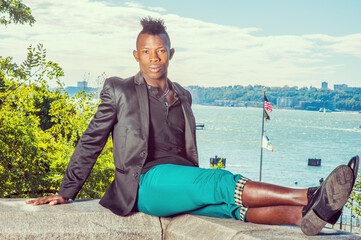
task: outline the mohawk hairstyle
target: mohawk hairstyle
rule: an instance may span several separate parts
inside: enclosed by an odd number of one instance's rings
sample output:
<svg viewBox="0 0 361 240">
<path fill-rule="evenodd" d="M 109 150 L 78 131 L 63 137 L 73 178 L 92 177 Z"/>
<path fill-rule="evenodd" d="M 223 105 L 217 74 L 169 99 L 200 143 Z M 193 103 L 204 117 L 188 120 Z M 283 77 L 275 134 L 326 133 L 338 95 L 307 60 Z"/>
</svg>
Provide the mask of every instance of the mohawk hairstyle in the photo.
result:
<svg viewBox="0 0 361 240">
<path fill-rule="evenodd" d="M 170 48 L 170 39 L 168 34 L 166 31 L 166 26 L 164 25 L 164 21 L 161 19 L 153 19 L 152 17 L 148 16 L 149 17 L 142 18 L 140 21 L 141 24 L 143 28 L 141 32 L 138 34 L 137 41 L 138 42 L 139 37 L 141 34 L 145 34 L 156 35 L 165 34 Z"/>
<path fill-rule="evenodd" d="M 143 28 L 143 29 L 140 34 L 145 33 L 153 35 L 157 35 L 162 33 L 166 33 L 166 28 L 162 19 L 154 19 L 149 16 L 141 19 L 140 22 Z"/>
</svg>

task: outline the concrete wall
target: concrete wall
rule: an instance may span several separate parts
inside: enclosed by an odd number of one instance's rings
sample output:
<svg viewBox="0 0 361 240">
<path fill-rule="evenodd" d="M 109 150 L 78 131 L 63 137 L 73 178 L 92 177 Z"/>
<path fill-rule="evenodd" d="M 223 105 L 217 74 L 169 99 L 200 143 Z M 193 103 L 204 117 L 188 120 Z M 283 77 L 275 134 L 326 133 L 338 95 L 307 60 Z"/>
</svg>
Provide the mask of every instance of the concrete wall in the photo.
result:
<svg viewBox="0 0 361 240">
<path fill-rule="evenodd" d="M 186 214 L 175 217 L 170 217 L 162 218 L 151 216 L 141 213 L 137 213 L 127 217 L 120 217 L 112 213 L 98 204 L 98 200 L 77 200 L 69 204 L 53 206 L 44 205 L 38 206 L 24 204 L 26 199 L 0 199 L 0 239 L 100 239 L 104 240 L 109 239 L 129 239 L 133 240 L 142 239 L 168 240 L 177 239 L 198 239 L 202 240 L 221 239 L 295 239 L 313 239 L 316 237 L 308 237 L 303 235 L 299 227 L 289 226 L 278 226 L 260 225 L 232 220 L 188 215 Z M 316 239 L 361 239 L 359 235 L 352 234 L 344 232 L 340 232 L 326 227 L 317 237 Z"/>
</svg>

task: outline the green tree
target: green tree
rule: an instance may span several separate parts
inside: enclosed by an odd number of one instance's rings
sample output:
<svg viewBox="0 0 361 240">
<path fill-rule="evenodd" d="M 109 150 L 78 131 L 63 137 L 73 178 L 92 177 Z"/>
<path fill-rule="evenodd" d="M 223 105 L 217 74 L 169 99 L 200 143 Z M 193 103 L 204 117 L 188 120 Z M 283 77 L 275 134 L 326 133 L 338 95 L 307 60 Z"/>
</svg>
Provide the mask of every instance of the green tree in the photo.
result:
<svg viewBox="0 0 361 240">
<path fill-rule="evenodd" d="M 0 196 L 5 197 L 12 196 L 18 196 L 24 194 L 33 193 L 50 192 L 54 190 L 44 181 L 46 172 L 49 172 L 50 161 L 54 159 L 52 148 L 57 148 L 56 144 L 52 145 L 43 143 L 51 143 L 51 136 L 42 132 L 38 129 L 39 119 L 36 115 L 37 110 L 34 106 L 34 101 L 46 93 L 46 87 L 41 80 L 42 76 L 38 79 L 30 77 L 32 74 L 31 67 L 37 68 L 44 63 L 31 60 L 28 55 L 28 60 L 23 63 L 22 67 L 18 67 L 17 64 L 13 63 L 11 58 L 0 58 L 0 74 L 4 82 L 4 87 L 2 92 L 0 92 L 0 97 L 2 104 L 0 110 L 0 177 L 1 181 Z M 52 70 L 49 69 L 42 72 L 50 77 Z M 54 69 L 58 66 L 49 64 L 47 67 Z M 62 75 L 62 72 L 57 72 L 56 75 Z M 33 90 L 38 87 L 38 91 Z"/>
<path fill-rule="evenodd" d="M 35 18 L 32 16 L 31 11 L 29 7 L 22 3 L 22 1 L 12 0 L 0 0 L 0 13 L 2 14 L 0 17 L 0 24 L 4 24 L 5 25 L 13 23 L 18 23 L 23 24 L 27 23 L 31 25 L 35 23 Z"/>
<path fill-rule="evenodd" d="M 0 94 L 1 104 L 0 111 L 0 197 L 37 197 L 57 192 L 71 155 L 79 138 L 86 128 L 90 119 L 94 115 L 98 101 L 94 101 L 94 95 L 81 92 L 74 97 L 69 97 L 65 91 L 60 79 L 63 75 L 63 71 L 56 63 L 46 60 L 46 51 L 40 43 L 37 47 L 29 47 L 27 59 L 19 66 L 12 62 L 11 58 L 0 58 L 0 74 L 3 84 Z M 83 198 L 100 198 L 113 178 L 114 168 L 112 158 L 112 144 L 110 140 L 106 146 L 79 196 Z M 58 85 L 57 89 L 51 90 L 48 83 L 55 80 Z M 41 121 L 47 119 L 45 123 Z"/>
<path fill-rule="evenodd" d="M 39 197 L 57 192 L 70 157 L 82 133 L 86 128 L 90 119 L 93 115 L 98 103 L 93 94 L 78 93 L 75 97 L 69 97 L 65 91 L 60 79 L 64 74 L 62 69 L 58 64 L 46 60 L 46 49 L 40 44 L 36 47 L 29 46 L 27 58 L 19 67 L 10 57 L 4 58 L 0 56 L 0 197 Z M 83 188 L 78 196 L 82 198 L 100 198 L 113 178 L 114 168 L 112 157 L 112 141 L 108 141 Z M 32 25 L 35 21 L 29 8 L 19 1 L 0 0 L 0 12 L 8 16 L 0 16 L 0 23 L 5 25 L 15 23 Z M 54 81 L 58 84 L 58 89 L 51 90 L 48 83 Z"/>
</svg>

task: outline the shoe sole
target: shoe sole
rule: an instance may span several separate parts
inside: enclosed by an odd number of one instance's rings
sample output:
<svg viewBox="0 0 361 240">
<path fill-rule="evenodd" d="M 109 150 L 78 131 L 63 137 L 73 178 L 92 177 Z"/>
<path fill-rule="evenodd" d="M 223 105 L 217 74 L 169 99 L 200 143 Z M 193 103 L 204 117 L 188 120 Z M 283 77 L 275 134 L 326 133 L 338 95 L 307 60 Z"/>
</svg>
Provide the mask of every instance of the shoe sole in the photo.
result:
<svg viewBox="0 0 361 240">
<path fill-rule="evenodd" d="M 326 221 L 330 219 L 335 212 L 341 210 L 346 203 L 351 192 L 353 185 L 353 172 L 350 167 L 345 165 L 341 165 L 334 170 L 327 178 L 324 183 L 324 186 L 322 186 L 320 200 L 316 203 L 311 208 L 305 215 L 302 219 L 300 225 L 302 232 L 308 236 L 312 236 L 318 234 L 326 224 Z"/>
<path fill-rule="evenodd" d="M 352 161 L 354 161 L 353 168 L 350 167 L 352 166 L 348 165 L 352 170 L 354 175 L 354 183 L 356 182 L 358 173 L 359 163 L 359 157 L 358 155 L 354 157 L 350 160 L 349 164 Z"/>
</svg>

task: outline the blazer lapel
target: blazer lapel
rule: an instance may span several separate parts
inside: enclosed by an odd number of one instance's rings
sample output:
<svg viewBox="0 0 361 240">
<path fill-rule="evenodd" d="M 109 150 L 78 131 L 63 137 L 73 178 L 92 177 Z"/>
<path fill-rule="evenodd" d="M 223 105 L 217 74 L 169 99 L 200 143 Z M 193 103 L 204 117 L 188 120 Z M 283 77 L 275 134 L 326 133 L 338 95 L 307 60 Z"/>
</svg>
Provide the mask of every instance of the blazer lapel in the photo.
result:
<svg viewBox="0 0 361 240">
<path fill-rule="evenodd" d="M 141 126 L 142 135 L 143 135 L 145 139 L 148 139 L 149 133 L 149 108 L 148 93 L 145 82 L 143 78 L 139 72 L 135 76 L 135 80 L 134 78 L 136 92 L 139 103 L 140 112 Z"/>
<path fill-rule="evenodd" d="M 183 92 L 177 85 L 177 84 L 173 83 L 174 88 L 176 92 L 177 92 L 180 99 L 185 119 L 185 145 L 187 154 L 187 158 L 192 160 L 193 162 L 198 164 L 198 157 L 196 145 L 196 138 L 195 133 L 196 129 L 195 117 L 194 119 L 193 113 L 191 109 L 191 106 L 187 98 Z"/>
</svg>

